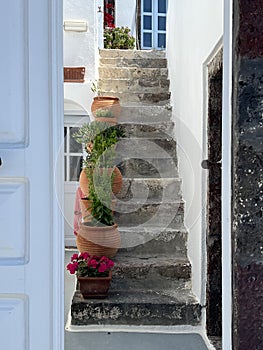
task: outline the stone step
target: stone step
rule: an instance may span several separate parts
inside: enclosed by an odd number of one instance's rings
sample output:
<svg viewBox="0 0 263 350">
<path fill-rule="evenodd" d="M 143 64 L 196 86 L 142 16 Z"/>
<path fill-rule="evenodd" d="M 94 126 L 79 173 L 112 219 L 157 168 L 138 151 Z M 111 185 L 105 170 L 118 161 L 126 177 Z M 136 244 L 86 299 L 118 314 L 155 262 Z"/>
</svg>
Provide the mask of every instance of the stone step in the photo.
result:
<svg viewBox="0 0 263 350">
<path fill-rule="evenodd" d="M 127 123 L 120 121 L 119 120 L 119 124 L 122 130 L 124 131 L 127 138 L 141 138 L 141 137 L 149 139 L 171 139 L 173 135 L 174 123 L 175 122 L 170 121 L 147 124 L 141 123 Z"/>
<path fill-rule="evenodd" d="M 178 178 L 163 178 L 159 179 L 155 178 L 122 178 L 122 188 L 120 192 L 115 196 L 121 200 L 131 200 L 135 201 L 153 200 L 157 202 L 159 201 L 161 202 L 166 196 L 166 200 L 177 200 L 182 198 L 181 187 L 181 180 Z"/>
<path fill-rule="evenodd" d="M 184 201 L 179 201 L 156 203 L 152 203 L 146 202 L 146 204 L 131 201 L 127 202 L 117 200 L 114 215 L 115 221 L 119 226 L 138 227 L 153 227 L 160 228 L 164 229 L 170 227 L 177 228 L 181 229 L 184 224 Z"/>
<path fill-rule="evenodd" d="M 119 118 L 119 122 L 134 123 L 138 123 L 138 122 L 147 124 L 165 122 L 171 121 L 172 115 L 172 109 L 169 104 L 165 105 L 159 105 L 155 104 L 155 105 L 139 103 L 133 103 L 125 104 L 121 101 L 121 113 Z"/>
<path fill-rule="evenodd" d="M 159 291 L 159 292 L 167 290 L 176 289 L 182 286 L 190 283 L 191 269 L 191 265 L 187 259 L 180 259 L 168 256 L 161 256 L 157 253 L 155 257 L 153 254 L 141 256 L 141 257 L 119 254 L 114 258 L 115 264 L 113 271 L 114 279 L 113 284 L 113 288 L 119 290 L 146 290 L 144 289 Z"/>
<path fill-rule="evenodd" d="M 150 79 L 168 79 L 168 69 L 166 68 L 149 68 L 127 67 L 108 67 L 107 65 L 103 67 L 99 67 L 99 78 L 100 80 L 109 79 L 137 79 L 135 78 L 143 79 L 141 78 Z"/>
<path fill-rule="evenodd" d="M 138 257 L 144 257 L 150 254 L 156 254 L 157 256 L 160 254 L 171 255 L 175 258 L 187 258 L 187 239 L 188 233 L 183 227 L 179 229 L 156 227 L 143 227 L 143 225 L 139 225 L 138 227 L 130 227 L 120 226 L 118 229 L 120 233 L 121 237 L 121 245 L 120 252 L 128 253 Z"/>
<path fill-rule="evenodd" d="M 172 295 L 149 290 L 139 291 L 134 290 L 124 291 L 113 290 L 111 287 L 108 297 L 104 299 L 84 299 L 80 292 L 76 291 L 73 297 L 71 308 L 71 324 L 76 326 L 93 325 L 163 325 L 169 326 L 180 325 L 200 325 L 201 321 L 201 307 L 189 289 L 185 289 L 174 291 Z"/>
<path fill-rule="evenodd" d="M 131 178 L 167 178 L 178 177 L 178 170 L 175 159 L 165 157 L 163 158 L 154 158 L 143 156 L 143 158 L 130 157 L 119 159 L 116 163 L 121 171 L 124 177 Z"/>
<path fill-rule="evenodd" d="M 99 80 L 98 84 L 98 88 L 102 91 L 106 91 L 110 94 L 115 94 L 116 92 L 129 93 L 141 93 L 139 94 L 146 93 L 169 93 L 169 88 L 170 82 L 166 79 L 156 79 L 148 78 L 142 77 L 144 78 L 121 79 L 114 79 L 112 78 Z"/>
<path fill-rule="evenodd" d="M 113 49 L 100 49 L 99 52 L 101 58 L 134 58 L 138 59 L 157 58 L 164 58 L 166 57 L 166 53 L 165 51 L 155 50 L 135 50 L 117 49 L 111 50 Z"/>
<path fill-rule="evenodd" d="M 154 58 L 156 57 L 143 59 L 141 58 L 130 58 L 116 57 L 114 58 L 100 58 L 99 63 L 101 68 L 108 67 L 117 67 L 122 68 L 127 67 L 146 68 L 167 68 L 167 62 L 166 58 Z"/>
<path fill-rule="evenodd" d="M 121 103 L 125 103 L 134 102 L 138 103 L 142 102 L 153 103 L 151 104 L 163 102 L 164 103 L 168 103 L 168 102 L 170 98 L 170 92 L 148 92 L 144 93 L 140 91 L 138 92 L 133 92 L 105 91 L 104 90 L 100 91 L 100 96 L 106 96 L 111 95 L 120 99 Z"/>
<path fill-rule="evenodd" d="M 177 153 L 177 145 L 175 140 L 164 133 L 162 138 L 149 137 L 145 138 L 136 137 L 124 138 L 119 140 L 116 147 L 117 157 L 121 159 L 133 158 L 144 159 L 153 158 L 153 154 L 155 159 L 172 158 L 176 163 Z"/>
</svg>

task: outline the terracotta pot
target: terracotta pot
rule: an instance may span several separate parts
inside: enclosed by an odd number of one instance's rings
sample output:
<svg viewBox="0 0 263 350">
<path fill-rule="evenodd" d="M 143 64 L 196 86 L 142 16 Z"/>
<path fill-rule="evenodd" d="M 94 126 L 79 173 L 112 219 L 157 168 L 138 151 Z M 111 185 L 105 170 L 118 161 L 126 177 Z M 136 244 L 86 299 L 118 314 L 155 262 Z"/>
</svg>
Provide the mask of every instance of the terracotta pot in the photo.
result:
<svg viewBox="0 0 263 350">
<path fill-rule="evenodd" d="M 114 170 L 111 168 L 107 169 L 110 175 L 113 171 L 112 185 L 112 191 L 114 195 L 115 195 L 120 192 L 120 191 L 122 187 L 122 175 L 120 171 L 116 166 L 114 169 Z M 80 172 L 79 183 L 81 190 L 86 197 L 90 196 L 89 195 L 89 190 L 88 185 L 89 181 L 87 177 L 84 169 Z"/>
<path fill-rule="evenodd" d="M 77 278 L 78 282 L 78 287 L 84 298 L 103 298 L 107 297 L 108 293 L 108 292 L 112 278 L 112 272 L 110 271 L 108 277 L 79 277 Z"/>
<path fill-rule="evenodd" d="M 81 198 L 80 201 L 80 206 L 82 218 L 82 222 L 91 222 L 92 220 L 91 209 L 92 201 L 86 198 Z"/>
<path fill-rule="evenodd" d="M 115 256 L 120 246 L 121 240 L 120 234 L 117 228 L 117 225 L 115 224 L 112 226 L 104 226 L 100 227 L 96 226 L 92 226 L 82 223 L 80 226 L 76 240 L 77 247 L 80 252 L 87 252 L 92 255 L 103 256 L 107 256 L 105 257 L 111 258 Z"/>
<path fill-rule="evenodd" d="M 80 201 L 81 219 L 82 222 L 91 222 L 93 218 L 92 213 L 91 215 L 92 209 L 92 200 L 90 200 L 87 198 L 81 198 Z M 116 201 L 114 198 L 112 201 L 111 199 L 111 204 L 112 214 L 113 214 L 115 209 Z"/>
<path fill-rule="evenodd" d="M 94 117 L 95 117 L 96 111 L 99 109 L 105 109 L 110 110 L 115 118 L 119 118 L 117 117 L 119 116 L 121 111 L 119 99 L 118 97 L 108 96 L 98 96 L 93 98 L 93 102 L 91 106 L 91 110 Z"/>
</svg>

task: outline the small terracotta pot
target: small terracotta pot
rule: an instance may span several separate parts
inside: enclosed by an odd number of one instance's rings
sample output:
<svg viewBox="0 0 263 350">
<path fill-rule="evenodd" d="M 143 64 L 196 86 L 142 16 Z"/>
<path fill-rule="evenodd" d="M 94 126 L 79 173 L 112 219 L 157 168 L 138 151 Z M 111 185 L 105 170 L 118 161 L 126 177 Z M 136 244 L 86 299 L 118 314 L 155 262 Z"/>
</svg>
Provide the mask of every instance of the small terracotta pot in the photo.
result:
<svg viewBox="0 0 263 350">
<path fill-rule="evenodd" d="M 92 255 L 103 256 L 107 256 L 105 257 L 111 258 L 115 256 L 120 246 L 121 240 L 120 234 L 117 228 L 117 225 L 115 224 L 111 226 L 101 226 L 103 227 L 95 226 L 91 226 L 87 224 L 83 223 L 80 226 L 76 240 L 77 247 L 80 252 L 87 252 Z"/>
<path fill-rule="evenodd" d="M 93 98 L 93 102 L 91 106 L 91 110 L 94 117 L 96 116 L 96 111 L 99 109 L 106 109 L 111 111 L 113 116 L 117 119 L 120 114 L 121 110 L 119 99 L 118 97 L 108 96 L 98 96 Z"/>
<path fill-rule="evenodd" d="M 108 292 L 112 278 L 112 272 L 110 271 L 108 277 L 79 277 L 77 278 L 78 282 L 78 287 L 80 291 L 84 298 L 103 298 L 107 297 L 108 293 Z"/>
</svg>

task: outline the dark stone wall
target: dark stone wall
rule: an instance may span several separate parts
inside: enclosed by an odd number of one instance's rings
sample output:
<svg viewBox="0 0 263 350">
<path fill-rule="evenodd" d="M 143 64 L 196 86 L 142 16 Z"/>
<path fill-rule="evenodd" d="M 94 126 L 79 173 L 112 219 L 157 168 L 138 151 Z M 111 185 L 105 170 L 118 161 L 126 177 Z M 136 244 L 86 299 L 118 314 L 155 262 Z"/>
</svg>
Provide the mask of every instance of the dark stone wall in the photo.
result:
<svg viewBox="0 0 263 350">
<path fill-rule="evenodd" d="M 233 93 L 233 219 L 232 223 L 233 243 L 233 350 L 261 350 L 263 345 L 263 229 L 263 155 L 263 26 L 263 0 L 234 0 L 234 45 L 233 70 L 234 76 Z"/>
</svg>

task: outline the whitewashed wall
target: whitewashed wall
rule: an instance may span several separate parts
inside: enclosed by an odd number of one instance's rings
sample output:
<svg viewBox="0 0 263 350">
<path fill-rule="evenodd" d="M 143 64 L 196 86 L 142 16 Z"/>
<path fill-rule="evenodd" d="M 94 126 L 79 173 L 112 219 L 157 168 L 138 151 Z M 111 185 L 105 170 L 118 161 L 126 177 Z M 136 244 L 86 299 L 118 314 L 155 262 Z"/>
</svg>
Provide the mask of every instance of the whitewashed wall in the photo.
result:
<svg viewBox="0 0 263 350">
<path fill-rule="evenodd" d="M 79 21 L 86 21 L 88 26 L 87 32 L 64 31 L 64 66 L 86 66 L 85 83 L 64 83 L 64 95 L 66 99 L 72 100 L 80 104 L 86 110 L 90 113 L 90 107 L 92 102 L 93 94 L 90 88 L 91 86 L 91 81 L 93 81 L 97 78 L 96 73 L 97 75 L 98 39 L 98 21 L 99 17 L 104 15 L 97 12 L 100 1 L 88 0 L 64 0 L 63 11 L 63 20 L 66 21 L 74 20 Z"/>
<path fill-rule="evenodd" d="M 128 26 L 131 30 L 131 35 L 135 37 L 136 37 L 136 0 L 124 0 L 126 1 L 120 0 L 115 0 L 116 18 L 116 26 Z"/>
<path fill-rule="evenodd" d="M 183 197 L 186 202 L 186 226 L 189 230 L 189 254 L 193 269 L 193 290 L 202 303 L 204 301 L 205 273 L 205 222 L 204 224 L 206 190 L 204 185 L 207 171 L 201 169 L 201 162 L 206 155 L 206 142 L 205 138 L 206 132 L 206 109 L 204 67 L 206 61 L 219 41 L 223 30 L 223 0 L 186 0 L 182 1 L 176 0 L 169 0 L 167 23 L 168 30 L 167 39 L 167 53 L 171 83 L 172 103 L 174 107 L 174 117 L 176 124 L 176 136 L 178 143 L 179 171 L 183 182 Z"/>
</svg>

